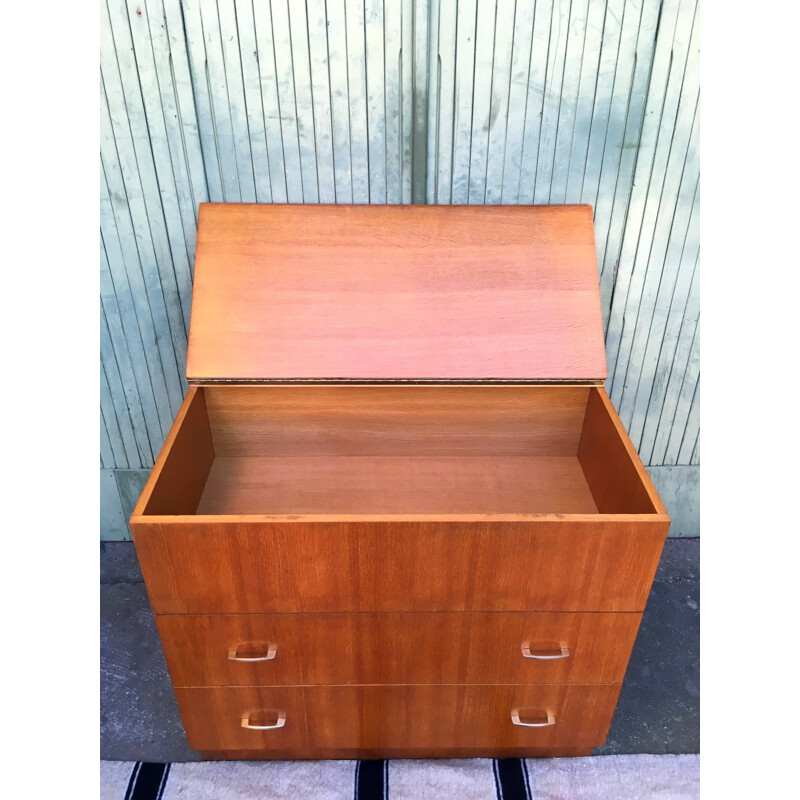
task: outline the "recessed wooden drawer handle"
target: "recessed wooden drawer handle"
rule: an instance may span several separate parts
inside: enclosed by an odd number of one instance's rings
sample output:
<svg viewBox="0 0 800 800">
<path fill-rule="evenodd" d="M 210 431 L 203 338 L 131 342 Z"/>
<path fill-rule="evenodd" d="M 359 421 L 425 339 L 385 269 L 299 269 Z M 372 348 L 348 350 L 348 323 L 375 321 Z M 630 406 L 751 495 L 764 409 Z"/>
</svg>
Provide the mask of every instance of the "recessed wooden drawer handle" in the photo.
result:
<svg viewBox="0 0 800 800">
<path fill-rule="evenodd" d="M 513 709 L 511 715 L 512 723 L 517 726 L 533 728 L 539 728 L 553 726 L 555 725 L 555 717 L 550 712 L 546 711 L 541 713 L 546 716 L 546 721 L 542 722 L 523 722 L 520 718 L 520 709 Z"/>
<path fill-rule="evenodd" d="M 230 650 L 228 654 L 228 660 L 240 662 L 262 662 L 274 659 L 276 656 L 277 650 L 277 646 L 273 644 L 270 644 L 265 655 L 246 656 L 238 654 L 238 649 Z"/>
<path fill-rule="evenodd" d="M 555 660 L 569 657 L 570 653 L 569 649 L 566 647 L 555 648 L 548 650 L 541 649 L 539 652 L 532 650 L 529 643 L 524 643 L 521 648 L 523 656 L 526 658 L 538 660 Z"/>
<path fill-rule="evenodd" d="M 249 715 L 241 718 L 241 727 L 252 730 L 271 730 L 280 728 L 285 725 L 286 717 L 285 712 L 281 711 L 277 713 L 277 718 L 275 722 L 270 724 L 256 724 L 252 722 Z"/>
</svg>

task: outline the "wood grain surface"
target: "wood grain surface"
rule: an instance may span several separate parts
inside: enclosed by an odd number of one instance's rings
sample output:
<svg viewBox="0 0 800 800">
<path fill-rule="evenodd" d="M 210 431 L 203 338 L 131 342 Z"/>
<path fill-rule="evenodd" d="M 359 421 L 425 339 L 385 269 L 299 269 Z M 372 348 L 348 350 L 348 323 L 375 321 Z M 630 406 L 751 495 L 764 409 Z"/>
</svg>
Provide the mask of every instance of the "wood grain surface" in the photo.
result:
<svg viewBox="0 0 800 800">
<path fill-rule="evenodd" d="M 194 514 L 214 459 L 214 448 L 207 414 L 204 391 L 190 387 L 133 512 L 134 516 L 142 514 Z"/>
<path fill-rule="evenodd" d="M 590 389 L 585 415 L 585 419 L 578 450 L 578 457 L 600 513 L 655 513 L 666 516 L 666 510 L 651 480 L 604 389 L 600 387 Z"/>
<path fill-rule="evenodd" d="M 635 613 L 418 613 L 367 613 L 158 615 L 156 619 L 173 683 L 176 687 L 395 684 L 621 683 L 642 615 Z M 231 661 L 228 653 L 251 658 L 263 657 L 274 647 L 273 659 L 259 662 Z M 523 657 L 523 644 L 536 656 L 553 656 L 568 648 L 568 657 L 543 660 Z"/>
<path fill-rule="evenodd" d="M 311 455 L 410 456 L 429 455 L 576 456 L 589 390 L 585 387 L 498 385 L 471 386 L 359 385 L 319 385 L 203 386 L 216 456 L 307 456 Z"/>
<path fill-rule="evenodd" d="M 337 456 L 307 457 L 273 457 L 215 458 L 196 512 L 203 515 L 268 514 L 405 514 L 409 515 L 491 513 L 528 514 L 541 513 L 596 514 L 597 509 L 577 457 L 527 457 L 473 456 L 443 457 Z"/>
<path fill-rule="evenodd" d="M 607 376 L 591 206 L 368 206 L 201 204 L 200 209 L 186 376 L 191 382 L 205 379 L 526 380 L 586 380 L 600 383 Z"/>
<path fill-rule="evenodd" d="M 352 749 L 354 753 L 408 748 L 427 752 L 430 758 L 449 748 L 494 752 L 509 748 L 601 745 L 605 740 L 619 691 L 619 685 L 547 685 L 531 686 L 361 686 L 177 688 L 176 693 L 190 747 L 200 750 L 278 750 L 288 756 L 308 757 L 313 751 L 327 748 Z M 243 716 L 261 724 L 272 724 L 280 711 L 286 715 L 284 727 L 263 731 L 244 729 L 241 723 Z M 545 719 L 548 711 L 555 717 L 555 725 L 531 729 L 512 724 L 511 711 L 519 708 L 521 721 L 536 722 Z"/>
<path fill-rule="evenodd" d="M 367 521 L 359 522 L 258 521 L 258 517 L 215 521 L 215 517 L 138 517 L 132 521 L 133 535 L 153 609 L 157 613 L 226 613 L 361 611 L 643 611 L 668 527 L 668 520 L 655 515 L 608 518 L 593 516 L 532 518 L 527 521 Z"/>
</svg>

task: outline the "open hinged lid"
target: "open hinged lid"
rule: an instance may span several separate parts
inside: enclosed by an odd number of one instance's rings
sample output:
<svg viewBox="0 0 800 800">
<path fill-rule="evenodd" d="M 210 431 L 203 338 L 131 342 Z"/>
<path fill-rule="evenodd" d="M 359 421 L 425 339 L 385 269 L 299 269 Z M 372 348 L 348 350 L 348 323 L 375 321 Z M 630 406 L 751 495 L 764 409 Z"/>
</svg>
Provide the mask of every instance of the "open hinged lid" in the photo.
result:
<svg viewBox="0 0 800 800">
<path fill-rule="evenodd" d="M 201 204 L 200 211 L 187 371 L 190 383 L 312 381 L 602 383 L 607 376 L 591 208 L 587 206 L 393 206 Z"/>
</svg>

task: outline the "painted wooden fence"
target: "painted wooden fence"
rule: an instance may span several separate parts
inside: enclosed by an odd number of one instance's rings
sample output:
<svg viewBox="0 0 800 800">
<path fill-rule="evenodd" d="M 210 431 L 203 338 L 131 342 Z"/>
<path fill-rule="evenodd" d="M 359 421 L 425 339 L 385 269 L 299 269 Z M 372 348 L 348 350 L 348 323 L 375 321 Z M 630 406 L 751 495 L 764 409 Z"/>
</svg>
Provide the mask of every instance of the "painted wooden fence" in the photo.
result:
<svg viewBox="0 0 800 800">
<path fill-rule="evenodd" d="M 634 442 L 674 513 L 674 535 L 696 535 L 699 469 L 699 24 L 695 0 L 160 0 L 101 0 L 101 377 L 101 537 L 128 538 L 124 520 L 163 441 L 186 389 L 184 376 L 198 205 L 201 201 L 328 203 L 590 203 L 594 210 L 609 371 L 608 390 Z"/>
</svg>

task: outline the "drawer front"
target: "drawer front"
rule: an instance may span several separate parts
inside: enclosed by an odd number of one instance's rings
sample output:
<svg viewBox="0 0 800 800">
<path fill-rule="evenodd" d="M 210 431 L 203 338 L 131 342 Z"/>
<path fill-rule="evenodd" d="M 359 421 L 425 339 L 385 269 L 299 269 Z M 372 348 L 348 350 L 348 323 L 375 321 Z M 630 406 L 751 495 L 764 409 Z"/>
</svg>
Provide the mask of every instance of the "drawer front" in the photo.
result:
<svg viewBox="0 0 800 800">
<path fill-rule="evenodd" d="M 334 686 L 267 688 L 242 687 L 180 688 L 176 692 L 190 746 L 198 750 L 258 750 L 299 757 L 328 749 L 379 752 L 428 751 L 433 755 L 440 748 L 491 753 L 513 748 L 597 746 L 604 743 L 619 693 L 619 685 L 451 686 Z M 243 723 L 250 726 L 264 726 L 268 729 L 243 728 Z"/>
<path fill-rule="evenodd" d="M 528 521 L 385 521 L 363 522 L 252 521 L 132 522 L 134 539 L 154 612 L 162 614 L 358 611 L 643 611 L 668 527 L 668 522 L 623 517 L 608 521 L 547 518 Z"/>
<path fill-rule="evenodd" d="M 159 615 L 156 620 L 175 687 L 317 685 L 406 684 L 621 683 L 642 615 L 635 613 L 358 613 L 214 615 Z"/>
</svg>

